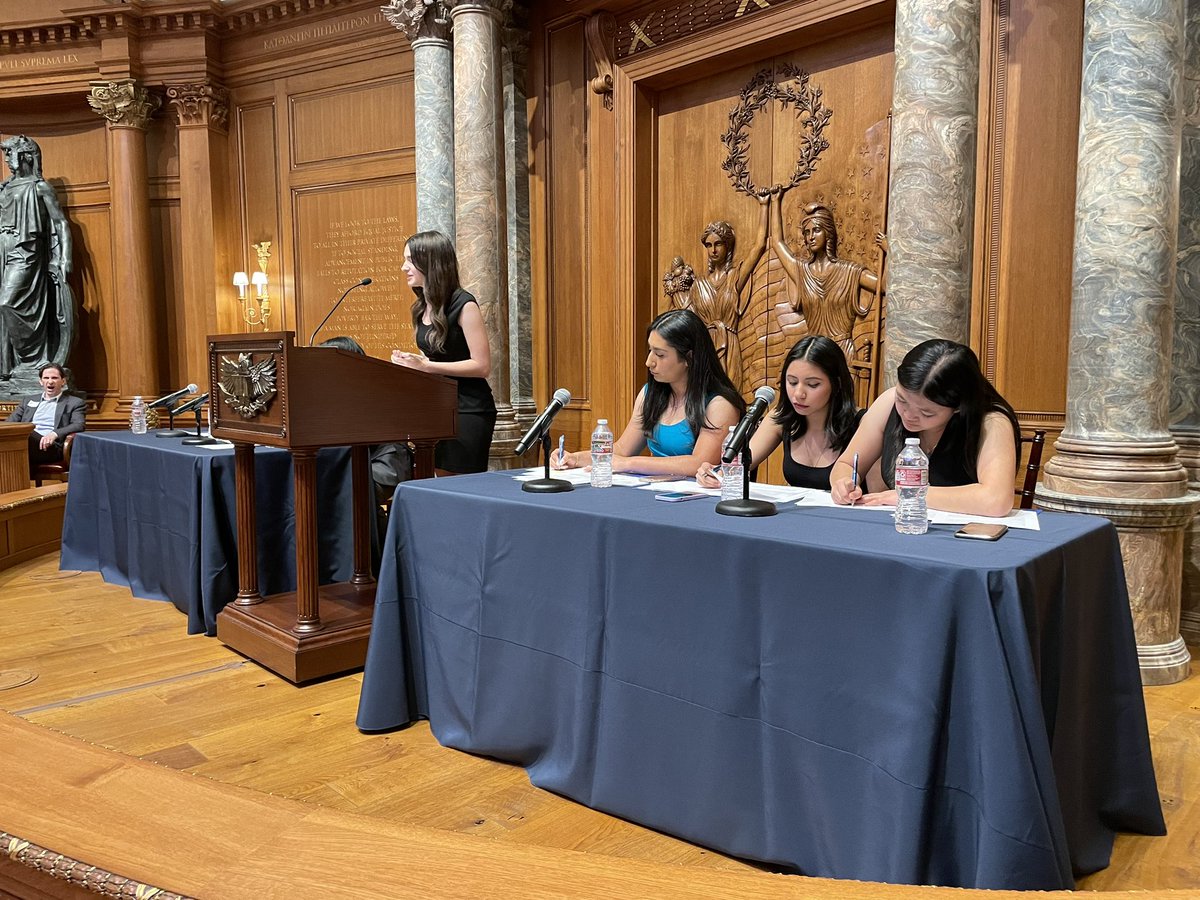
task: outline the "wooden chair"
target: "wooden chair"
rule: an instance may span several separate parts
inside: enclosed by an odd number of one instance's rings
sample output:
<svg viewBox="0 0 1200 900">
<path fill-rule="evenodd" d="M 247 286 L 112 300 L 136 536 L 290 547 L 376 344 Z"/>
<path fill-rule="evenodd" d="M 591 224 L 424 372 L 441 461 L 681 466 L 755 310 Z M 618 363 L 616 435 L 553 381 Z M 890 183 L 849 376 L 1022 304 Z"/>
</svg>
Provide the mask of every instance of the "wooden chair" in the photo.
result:
<svg viewBox="0 0 1200 900">
<path fill-rule="evenodd" d="M 1030 445 L 1023 484 L 1021 490 L 1014 490 L 1015 495 L 1020 497 L 1019 509 L 1031 509 L 1033 505 L 1036 486 L 1040 470 L 1041 458 L 1044 445 L 1046 432 L 1042 430 L 1035 430 L 1031 436 L 1021 436 L 1020 443 Z"/>
<path fill-rule="evenodd" d="M 63 458 L 57 462 L 40 464 L 34 467 L 33 479 L 37 487 L 41 487 L 44 480 L 52 480 L 66 482 L 68 479 L 71 450 L 75 436 L 74 432 L 65 438 L 63 446 Z"/>
</svg>

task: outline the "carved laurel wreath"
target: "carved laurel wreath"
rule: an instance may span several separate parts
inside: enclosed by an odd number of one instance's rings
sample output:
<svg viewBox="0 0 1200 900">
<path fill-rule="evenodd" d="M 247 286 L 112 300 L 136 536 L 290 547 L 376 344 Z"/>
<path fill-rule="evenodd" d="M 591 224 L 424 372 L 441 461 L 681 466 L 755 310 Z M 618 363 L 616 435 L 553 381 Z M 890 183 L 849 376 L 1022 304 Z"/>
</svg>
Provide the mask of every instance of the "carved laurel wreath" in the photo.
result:
<svg viewBox="0 0 1200 900">
<path fill-rule="evenodd" d="M 798 156 L 788 185 L 775 185 L 768 190 L 788 190 L 811 176 L 820 155 L 830 145 L 823 135 L 833 111 L 822 104 L 822 89 L 810 86 L 810 73 L 786 63 L 778 69 L 778 78 L 772 68 L 759 71 L 742 90 L 738 102 L 729 114 L 729 128 L 721 137 L 729 155 L 722 164 L 735 190 L 756 197 L 761 191 L 751 180 L 749 171 L 750 127 L 757 113 L 773 101 L 785 109 L 794 108 L 798 121 Z"/>
</svg>

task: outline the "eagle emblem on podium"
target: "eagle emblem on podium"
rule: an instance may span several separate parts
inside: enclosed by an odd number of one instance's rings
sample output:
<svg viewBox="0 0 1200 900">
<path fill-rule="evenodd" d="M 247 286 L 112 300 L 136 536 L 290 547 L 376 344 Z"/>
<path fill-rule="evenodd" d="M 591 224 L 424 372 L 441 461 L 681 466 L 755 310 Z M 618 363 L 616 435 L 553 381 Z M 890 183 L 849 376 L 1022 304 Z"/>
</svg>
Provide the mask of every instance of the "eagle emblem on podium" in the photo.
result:
<svg viewBox="0 0 1200 900">
<path fill-rule="evenodd" d="M 268 406 L 276 394 L 276 358 L 272 355 L 257 363 L 253 362 L 249 353 L 238 353 L 237 359 L 227 356 L 220 357 L 220 374 L 218 386 L 227 404 L 244 418 L 254 418 Z"/>
</svg>

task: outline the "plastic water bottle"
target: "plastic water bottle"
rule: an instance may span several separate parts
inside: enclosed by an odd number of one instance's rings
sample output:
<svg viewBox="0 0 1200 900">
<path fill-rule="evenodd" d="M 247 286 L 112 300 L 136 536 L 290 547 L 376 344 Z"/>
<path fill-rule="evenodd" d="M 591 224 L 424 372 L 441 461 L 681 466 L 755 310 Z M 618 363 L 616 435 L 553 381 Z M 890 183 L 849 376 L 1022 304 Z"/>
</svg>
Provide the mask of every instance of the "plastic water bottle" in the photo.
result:
<svg viewBox="0 0 1200 900">
<path fill-rule="evenodd" d="M 743 495 L 743 488 L 744 468 L 739 454 L 732 462 L 722 464 L 721 473 L 722 484 L 721 489 L 721 500 L 740 500 Z M 733 436 L 736 426 L 730 426 L 722 447 L 722 458 Z"/>
<path fill-rule="evenodd" d="M 612 462 L 614 438 L 609 428 L 607 419 L 599 419 L 591 438 L 591 468 L 590 485 L 595 488 L 606 488 L 612 486 Z"/>
<path fill-rule="evenodd" d="M 921 450 L 918 438 L 910 437 L 905 440 L 905 446 L 897 457 L 895 471 L 895 486 L 897 494 L 897 503 L 895 516 L 896 530 L 903 534 L 925 534 L 929 523 L 926 501 L 928 486 L 929 461 L 925 453 Z"/>
<path fill-rule="evenodd" d="M 143 435 L 147 433 L 147 414 L 146 407 L 141 396 L 135 396 L 131 407 L 130 418 L 130 427 L 133 434 Z"/>
</svg>

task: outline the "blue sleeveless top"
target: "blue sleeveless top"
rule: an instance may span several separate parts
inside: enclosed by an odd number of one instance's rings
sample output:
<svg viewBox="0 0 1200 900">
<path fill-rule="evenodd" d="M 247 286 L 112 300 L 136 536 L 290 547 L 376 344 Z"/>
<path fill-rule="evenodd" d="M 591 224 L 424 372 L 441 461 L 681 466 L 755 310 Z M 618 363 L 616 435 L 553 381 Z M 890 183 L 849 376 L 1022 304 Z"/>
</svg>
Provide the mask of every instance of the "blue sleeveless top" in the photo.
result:
<svg viewBox="0 0 1200 900">
<path fill-rule="evenodd" d="M 677 423 L 665 426 L 660 423 L 656 424 L 647 442 L 647 446 L 652 456 L 659 457 L 685 456 L 691 454 L 696 442 L 696 436 L 691 430 L 686 418 Z"/>
</svg>

